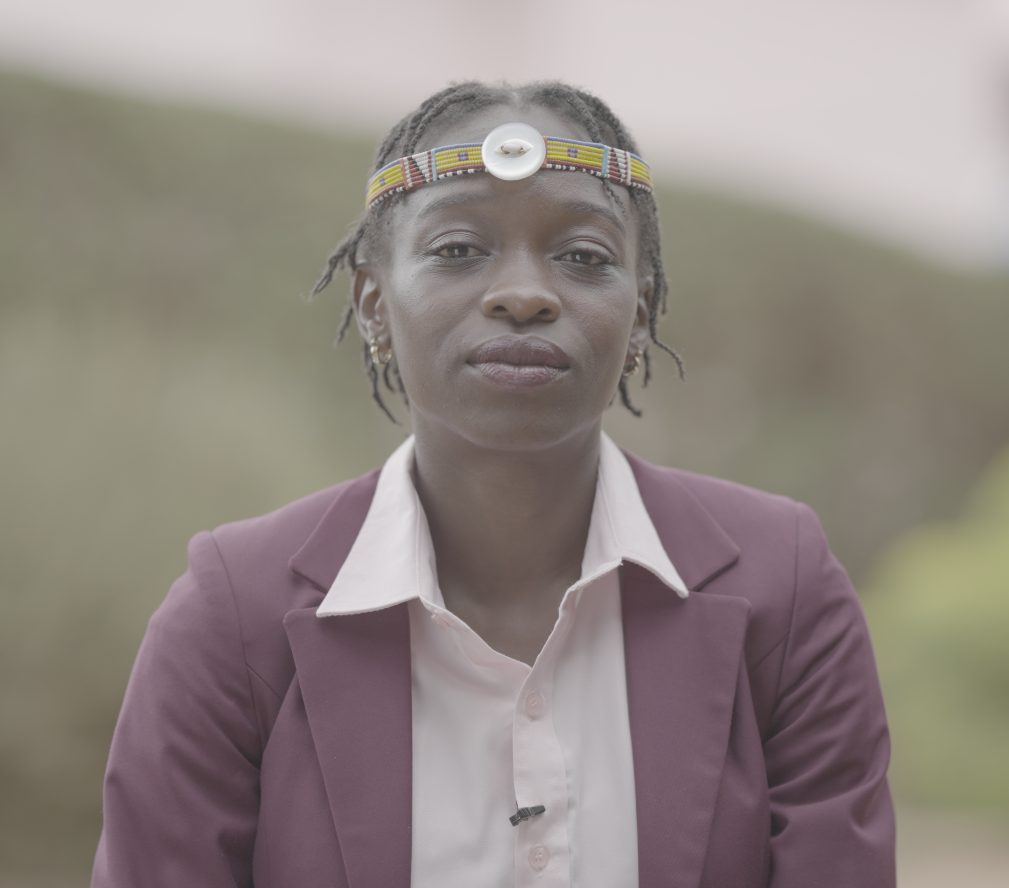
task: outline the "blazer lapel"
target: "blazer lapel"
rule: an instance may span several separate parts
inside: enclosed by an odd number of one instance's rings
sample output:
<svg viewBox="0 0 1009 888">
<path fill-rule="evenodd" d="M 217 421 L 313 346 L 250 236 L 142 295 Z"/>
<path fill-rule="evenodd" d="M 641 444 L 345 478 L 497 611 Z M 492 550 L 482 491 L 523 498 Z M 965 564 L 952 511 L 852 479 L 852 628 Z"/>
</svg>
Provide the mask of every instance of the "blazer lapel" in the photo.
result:
<svg viewBox="0 0 1009 888">
<path fill-rule="evenodd" d="M 412 721 L 409 617 L 406 603 L 371 612 L 318 618 L 314 607 L 290 611 L 283 620 L 336 831 L 351 888 L 409 888 L 411 861 L 412 779 Z M 377 483 L 377 470 L 345 486 L 290 563 L 290 568 L 325 592 L 332 584 L 363 523 Z"/>
<path fill-rule="evenodd" d="M 667 552 L 692 593 L 684 600 L 673 594 L 652 574 L 634 563 L 621 567 L 621 590 L 629 713 L 637 802 L 639 888 L 695 888 L 700 883 L 728 740 L 750 606 L 746 599 L 698 592 L 707 582 L 736 563 L 739 548 L 670 470 L 654 467 L 628 454 L 645 505 Z"/>
<path fill-rule="evenodd" d="M 639 888 L 694 888 L 699 883 L 727 744 L 749 606 L 744 599 L 699 594 L 682 601 L 649 572 L 635 565 L 626 565 L 621 574 L 628 703 L 637 803 Z"/>
<path fill-rule="evenodd" d="M 284 621 L 334 823 L 351 888 L 409 888 L 411 859 L 412 778 L 411 681 L 409 619 L 405 603 L 369 613 L 318 618 L 313 607 L 288 613 Z"/>
</svg>

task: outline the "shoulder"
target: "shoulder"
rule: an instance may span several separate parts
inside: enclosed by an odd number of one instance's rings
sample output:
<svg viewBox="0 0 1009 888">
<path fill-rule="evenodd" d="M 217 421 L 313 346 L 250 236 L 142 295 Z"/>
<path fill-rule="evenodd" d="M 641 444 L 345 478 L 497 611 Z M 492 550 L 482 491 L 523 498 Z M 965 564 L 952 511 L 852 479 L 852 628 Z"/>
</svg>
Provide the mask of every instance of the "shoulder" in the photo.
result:
<svg viewBox="0 0 1009 888">
<path fill-rule="evenodd" d="M 678 569 L 683 562 L 696 579 L 691 589 L 702 589 L 701 594 L 725 595 L 746 600 L 750 608 L 752 656 L 760 656 L 785 639 L 799 604 L 806 613 L 833 607 L 838 597 L 857 603 L 848 578 L 831 553 L 818 516 L 809 505 L 791 498 L 713 476 L 652 464 L 628 452 L 627 457 L 639 486 L 639 491 L 658 532 Z M 717 560 L 704 553 L 718 551 Z"/>
<path fill-rule="evenodd" d="M 328 517 L 335 518 L 340 514 L 364 516 L 370 502 L 379 470 L 375 469 L 365 474 L 313 492 L 265 513 L 222 524 L 214 528 L 210 533 L 221 553 L 233 582 L 239 583 L 253 578 L 288 570 L 290 560 Z"/>
<path fill-rule="evenodd" d="M 677 469 L 664 469 L 679 490 L 694 498 L 739 547 L 741 575 L 773 578 L 779 587 L 789 589 L 793 594 L 804 594 L 802 587 L 815 583 L 812 567 L 828 560 L 837 563 L 830 551 L 819 516 L 811 506 L 800 500 L 719 478 Z"/>
<path fill-rule="evenodd" d="M 313 549 L 331 563 L 338 563 L 350 548 L 370 505 L 379 473 L 377 468 L 363 475 L 314 492 L 266 513 L 219 525 L 208 534 L 217 548 L 233 590 L 244 599 L 262 597 L 278 599 L 281 606 L 289 608 L 313 604 L 320 586 L 328 586 L 332 580 L 324 568 L 299 572 L 299 564 L 307 549 Z M 315 591 L 298 592 L 305 584 L 307 578 Z"/>
<path fill-rule="evenodd" d="M 268 512 L 219 525 L 212 530 L 196 533 L 188 544 L 188 569 L 159 610 L 162 620 L 188 624 L 203 622 L 211 610 L 220 615 L 216 622 L 222 631 L 235 635 L 249 669 L 276 694 L 282 693 L 292 669 L 282 622 L 289 611 L 318 606 L 332 577 L 327 574 L 330 565 L 342 562 L 368 510 L 378 474 L 378 469 L 309 494 Z M 298 572 L 298 558 L 308 552 L 315 553 L 317 570 Z"/>
<path fill-rule="evenodd" d="M 665 545 L 674 550 L 673 561 L 680 559 L 690 564 L 709 551 L 718 551 L 730 570 L 724 570 L 725 579 L 736 582 L 716 583 L 710 591 L 733 590 L 740 583 L 758 597 L 761 589 L 790 587 L 794 581 L 798 547 L 806 545 L 807 536 L 801 532 L 801 526 L 810 522 L 819 528 L 819 521 L 810 507 L 792 498 L 724 479 L 677 468 L 658 466 L 628 452 L 627 456 L 644 503 Z M 722 577 L 721 573 L 716 577 L 699 574 L 696 578 L 700 585 Z M 729 559 L 729 550 L 735 550 L 735 558 Z"/>
<path fill-rule="evenodd" d="M 797 508 L 809 508 L 787 496 L 770 492 L 729 480 L 684 469 L 658 465 L 625 451 L 625 455 L 633 470 L 643 497 L 656 496 L 660 499 L 688 496 L 701 506 L 726 530 L 747 531 L 765 525 L 769 521 L 775 524 L 794 522 Z"/>
<path fill-rule="evenodd" d="M 687 518 L 697 521 L 704 514 L 739 546 L 741 560 L 767 562 L 772 557 L 793 567 L 805 559 L 825 554 L 826 541 L 819 517 L 810 505 L 794 498 L 710 475 L 653 464 L 631 453 L 625 452 L 639 486 L 642 497 L 660 525 L 671 516 L 682 521 Z M 756 559 L 757 550 L 766 554 L 763 559 Z"/>
</svg>

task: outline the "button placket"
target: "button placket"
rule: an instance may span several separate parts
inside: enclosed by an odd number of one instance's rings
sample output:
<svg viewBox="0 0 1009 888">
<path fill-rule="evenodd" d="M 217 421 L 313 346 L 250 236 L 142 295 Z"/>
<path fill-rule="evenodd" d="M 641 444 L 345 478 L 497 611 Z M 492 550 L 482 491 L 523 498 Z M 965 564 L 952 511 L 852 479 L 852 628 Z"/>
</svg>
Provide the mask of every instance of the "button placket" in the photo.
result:
<svg viewBox="0 0 1009 888">
<path fill-rule="evenodd" d="M 570 631 L 571 614 L 563 613 L 515 702 L 513 730 L 513 762 L 516 800 L 521 805 L 543 804 L 546 810 L 516 827 L 514 864 L 516 888 L 567 888 L 570 883 L 570 855 L 567 814 L 569 804 L 567 780 L 562 749 L 552 719 L 552 688 L 557 658 Z"/>
</svg>

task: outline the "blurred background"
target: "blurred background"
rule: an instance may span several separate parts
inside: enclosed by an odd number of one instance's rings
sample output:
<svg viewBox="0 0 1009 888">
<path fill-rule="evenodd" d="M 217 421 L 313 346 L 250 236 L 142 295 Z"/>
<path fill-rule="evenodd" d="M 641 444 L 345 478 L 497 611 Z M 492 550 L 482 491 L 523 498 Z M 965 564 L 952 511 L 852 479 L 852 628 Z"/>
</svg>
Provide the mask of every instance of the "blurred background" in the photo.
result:
<svg viewBox="0 0 1009 888">
<path fill-rule="evenodd" d="M 373 145 L 389 125 L 449 80 L 563 78 L 601 94 L 628 123 L 658 174 L 671 307 L 659 330 L 687 361 L 687 383 L 658 355 L 639 421 L 615 407 L 607 423 L 618 442 L 651 460 L 720 475 L 810 502 L 858 586 L 870 621 L 891 722 L 902 885 L 1004 885 L 1009 865 L 1009 375 L 1009 6 L 1007 0 L 712 0 L 655 4 L 586 0 L 575 7 L 439 0 L 338 5 L 317 0 L 182 0 L 153 7 L 119 0 L 0 0 L 0 834 L 1 888 L 86 884 L 100 825 L 101 780 L 111 732 L 144 624 L 184 565 L 186 540 L 198 530 L 270 509 L 378 465 L 409 429 L 391 425 L 370 403 L 356 338 L 331 348 L 347 288 L 342 279 L 314 304 L 304 299 L 328 253 L 359 213 Z"/>
</svg>

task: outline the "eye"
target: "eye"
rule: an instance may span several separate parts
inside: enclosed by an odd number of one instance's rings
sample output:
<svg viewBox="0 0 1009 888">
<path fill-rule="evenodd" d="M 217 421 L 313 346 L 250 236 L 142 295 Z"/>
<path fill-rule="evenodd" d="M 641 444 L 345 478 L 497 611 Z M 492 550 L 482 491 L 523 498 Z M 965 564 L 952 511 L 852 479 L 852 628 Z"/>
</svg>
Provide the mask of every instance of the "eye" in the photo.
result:
<svg viewBox="0 0 1009 888">
<path fill-rule="evenodd" d="M 438 258 L 445 259 L 468 259 L 475 258 L 481 254 L 479 250 L 471 244 L 460 242 L 456 242 L 442 245 L 432 251 L 432 255 Z"/>
<path fill-rule="evenodd" d="M 582 248 L 567 251 L 560 258 L 577 265 L 590 266 L 604 266 L 612 264 L 614 260 L 612 256 L 600 250 L 593 250 Z"/>
</svg>

